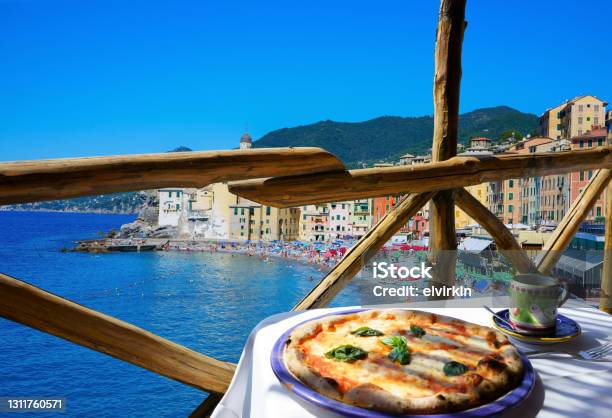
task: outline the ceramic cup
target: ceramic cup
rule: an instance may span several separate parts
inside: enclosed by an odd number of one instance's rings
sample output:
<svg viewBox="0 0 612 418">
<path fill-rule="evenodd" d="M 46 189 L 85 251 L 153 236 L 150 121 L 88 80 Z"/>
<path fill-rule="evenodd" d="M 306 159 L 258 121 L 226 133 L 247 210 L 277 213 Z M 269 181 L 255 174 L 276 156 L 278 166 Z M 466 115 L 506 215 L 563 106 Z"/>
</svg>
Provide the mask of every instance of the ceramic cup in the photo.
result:
<svg viewBox="0 0 612 418">
<path fill-rule="evenodd" d="M 557 279 L 539 274 L 521 274 L 514 277 L 510 283 L 510 321 L 519 333 L 531 335 L 545 335 L 555 332 L 557 314 L 557 308 L 564 304 L 569 296 L 567 287 L 559 283 Z"/>
</svg>

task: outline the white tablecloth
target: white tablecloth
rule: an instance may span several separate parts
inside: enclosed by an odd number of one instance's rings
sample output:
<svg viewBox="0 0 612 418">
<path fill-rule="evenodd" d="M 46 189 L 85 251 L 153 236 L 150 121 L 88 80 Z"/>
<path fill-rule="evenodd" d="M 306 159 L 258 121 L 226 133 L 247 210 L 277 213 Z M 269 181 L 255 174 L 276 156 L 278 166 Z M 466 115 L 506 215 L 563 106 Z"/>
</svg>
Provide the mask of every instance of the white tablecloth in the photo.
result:
<svg viewBox="0 0 612 418">
<path fill-rule="evenodd" d="M 330 312 L 351 309 L 344 307 L 298 312 L 292 312 L 275 315 L 261 322 L 252 332 L 243 351 L 236 374 L 227 392 L 212 415 L 213 418 L 277 418 L 333 417 L 338 416 L 303 401 L 291 393 L 279 383 L 270 366 L 270 353 L 275 342 L 288 328 L 301 322 Z M 531 359 L 538 376 L 533 394 L 516 409 L 504 413 L 503 417 L 612 417 L 612 362 L 587 362 L 560 355 Z M 589 349 L 607 341 L 612 341 L 612 316 L 582 304 L 571 301 L 559 312 L 574 319 L 582 326 L 583 334 L 571 342 L 545 347 L 573 350 Z M 470 322 L 491 326 L 491 316 L 482 308 L 433 308 L 417 307 L 424 310 L 459 318 Z M 519 347 L 527 351 L 544 347 L 516 343 Z M 412 303 L 409 308 L 417 309 Z"/>
</svg>

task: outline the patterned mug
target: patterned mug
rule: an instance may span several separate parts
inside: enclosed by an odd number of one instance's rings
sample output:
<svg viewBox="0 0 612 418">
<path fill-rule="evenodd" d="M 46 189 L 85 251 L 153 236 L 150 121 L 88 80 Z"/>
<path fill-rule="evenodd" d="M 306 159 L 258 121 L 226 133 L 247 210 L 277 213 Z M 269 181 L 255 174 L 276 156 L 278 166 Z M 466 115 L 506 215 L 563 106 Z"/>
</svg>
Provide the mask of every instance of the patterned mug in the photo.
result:
<svg viewBox="0 0 612 418">
<path fill-rule="evenodd" d="M 557 309 L 565 303 L 569 296 L 569 292 L 566 285 L 551 277 L 538 274 L 521 274 L 514 277 L 510 283 L 510 322 L 519 333 L 534 335 L 543 335 L 553 333 L 556 327 Z"/>
</svg>

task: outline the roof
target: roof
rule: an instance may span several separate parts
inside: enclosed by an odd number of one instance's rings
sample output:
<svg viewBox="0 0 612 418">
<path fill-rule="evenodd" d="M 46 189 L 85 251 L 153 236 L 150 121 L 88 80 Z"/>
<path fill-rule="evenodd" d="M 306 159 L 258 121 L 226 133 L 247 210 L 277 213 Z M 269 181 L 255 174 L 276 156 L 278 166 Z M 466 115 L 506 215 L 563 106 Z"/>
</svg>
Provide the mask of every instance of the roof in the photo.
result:
<svg viewBox="0 0 612 418">
<path fill-rule="evenodd" d="M 460 250 L 480 253 L 481 252 L 490 246 L 493 242 L 492 240 L 469 237 L 460 243 L 458 247 Z"/>
<path fill-rule="evenodd" d="M 491 139 L 484 137 L 475 137 L 470 139 L 472 141 L 490 141 L 488 142 L 492 141 Z"/>
<path fill-rule="evenodd" d="M 240 141 L 242 143 L 252 143 L 252 139 L 250 135 L 246 132 L 243 134 L 242 135 Z"/>
<path fill-rule="evenodd" d="M 555 267 L 555 269 L 571 273 L 572 272 L 586 272 L 600 266 L 603 262 L 603 251 L 598 251 L 567 250 L 561 257 Z"/>
<path fill-rule="evenodd" d="M 399 158 L 414 158 L 414 155 L 408 153 L 403 155 Z"/>
<path fill-rule="evenodd" d="M 586 132 L 581 135 L 577 135 L 571 139 L 583 138 L 604 137 L 608 136 L 607 135 L 607 130 L 605 126 L 593 126 L 593 129 Z"/>
</svg>

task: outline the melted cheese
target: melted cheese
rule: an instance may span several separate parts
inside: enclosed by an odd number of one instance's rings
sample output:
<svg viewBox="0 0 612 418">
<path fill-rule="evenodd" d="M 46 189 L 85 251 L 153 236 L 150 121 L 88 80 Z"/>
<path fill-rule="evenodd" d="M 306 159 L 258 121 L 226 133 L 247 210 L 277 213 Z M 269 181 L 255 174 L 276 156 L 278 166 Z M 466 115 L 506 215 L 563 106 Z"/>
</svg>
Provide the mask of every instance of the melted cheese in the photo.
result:
<svg viewBox="0 0 612 418">
<path fill-rule="evenodd" d="M 427 333 L 420 339 L 409 333 L 411 322 L 400 314 L 398 319 L 393 315 L 388 314 L 369 318 L 362 315 L 351 315 L 323 326 L 312 337 L 303 340 L 300 349 L 304 355 L 304 361 L 321 375 L 335 380 L 343 393 L 358 385 L 372 383 L 399 397 L 417 398 L 452 392 L 465 392 L 482 380 L 479 376 L 474 376 L 479 360 L 488 355 L 495 355 L 498 351 L 483 337 L 471 334 L 461 323 L 436 322 L 432 324 L 423 323 L 417 319 L 413 324 L 421 326 Z M 411 362 L 406 366 L 392 361 L 387 357 L 392 348 L 381 343 L 378 336 L 360 337 L 350 333 L 363 325 L 383 332 L 384 336 L 401 335 L 406 337 L 411 354 Z M 325 353 L 338 346 L 346 344 L 356 346 L 368 352 L 367 358 L 350 363 L 326 358 Z M 460 362 L 469 367 L 469 372 L 460 376 L 446 376 L 443 371 L 444 364 L 452 360 Z"/>
</svg>

